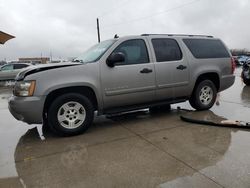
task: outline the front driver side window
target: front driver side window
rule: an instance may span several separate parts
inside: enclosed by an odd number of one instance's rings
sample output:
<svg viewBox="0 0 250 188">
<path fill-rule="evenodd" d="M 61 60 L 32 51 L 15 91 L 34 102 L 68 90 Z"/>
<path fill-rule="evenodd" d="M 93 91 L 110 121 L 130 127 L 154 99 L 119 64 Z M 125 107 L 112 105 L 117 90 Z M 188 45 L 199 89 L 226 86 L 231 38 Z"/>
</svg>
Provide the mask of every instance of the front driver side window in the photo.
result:
<svg viewBox="0 0 250 188">
<path fill-rule="evenodd" d="M 123 65 L 136 64 L 149 63 L 149 58 L 147 48 L 145 43 L 144 40 L 140 39 L 132 39 L 134 40 L 129 40 L 122 43 L 114 50 L 115 53 L 120 52 L 122 52 L 125 56 L 125 62 L 118 63 L 117 65 Z"/>
</svg>

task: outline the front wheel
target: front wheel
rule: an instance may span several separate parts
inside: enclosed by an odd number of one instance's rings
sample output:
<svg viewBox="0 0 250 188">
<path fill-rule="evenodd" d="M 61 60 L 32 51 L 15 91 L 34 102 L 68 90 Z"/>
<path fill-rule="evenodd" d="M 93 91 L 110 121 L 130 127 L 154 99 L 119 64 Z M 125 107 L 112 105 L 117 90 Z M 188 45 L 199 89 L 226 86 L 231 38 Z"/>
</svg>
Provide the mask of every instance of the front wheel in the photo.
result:
<svg viewBox="0 0 250 188">
<path fill-rule="evenodd" d="M 191 97 L 189 101 L 191 106 L 197 110 L 205 110 L 210 109 L 213 105 L 215 103 L 217 94 L 217 90 L 213 82 L 209 80 L 203 80 L 196 86 Z"/>
<path fill-rule="evenodd" d="M 52 131 L 61 136 L 70 136 L 80 134 L 87 130 L 92 123 L 94 116 L 94 109 L 93 105 L 89 99 L 87 97 L 80 94 L 74 93 L 69 93 L 56 98 L 51 105 L 48 111 L 48 124 Z"/>
</svg>

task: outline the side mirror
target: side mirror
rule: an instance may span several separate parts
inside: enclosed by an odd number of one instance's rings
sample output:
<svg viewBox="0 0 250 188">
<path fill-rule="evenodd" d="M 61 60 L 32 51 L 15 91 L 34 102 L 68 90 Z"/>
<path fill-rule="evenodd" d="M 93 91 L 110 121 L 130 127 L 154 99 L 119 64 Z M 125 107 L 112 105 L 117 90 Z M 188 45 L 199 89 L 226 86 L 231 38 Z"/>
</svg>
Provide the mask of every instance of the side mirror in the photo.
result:
<svg viewBox="0 0 250 188">
<path fill-rule="evenodd" d="M 110 67 L 114 67 L 116 63 L 120 62 L 124 62 L 125 60 L 125 56 L 122 52 L 118 52 L 116 53 L 112 53 L 107 59 L 106 64 Z"/>
</svg>

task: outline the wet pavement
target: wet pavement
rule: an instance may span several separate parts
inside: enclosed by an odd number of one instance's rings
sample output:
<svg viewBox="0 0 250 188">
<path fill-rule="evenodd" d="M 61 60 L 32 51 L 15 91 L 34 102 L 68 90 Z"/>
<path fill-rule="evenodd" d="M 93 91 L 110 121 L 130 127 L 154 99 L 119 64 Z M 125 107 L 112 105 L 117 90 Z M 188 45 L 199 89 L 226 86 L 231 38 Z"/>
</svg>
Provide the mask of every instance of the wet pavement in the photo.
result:
<svg viewBox="0 0 250 188">
<path fill-rule="evenodd" d="M 94 124 L 86 133 L 75 137 L 61 138 L 54 135 L 40 126 L 27 125 L 14 119 L 10 114 L 7 108 L 7 100 L 11 93 L 10 89 L 3 86 L 0 90 L 0 187 L 104 187 L 156 187 L 160 188 L 177 187 L 200 187 L 204 188 L 219 187 L 250 187 L 250 132 L 246 130 L 210 126 L 188 123 L 180 120 L 179 115 L 187 113 L 183 111 L 177 110 L 177 106 L 192 110 L 188 102 L 172 105 L 172 111 L 152 114 L 145 110 L 108 118 L 102 116 L 95 119 Z M 235 120 L 250 121 L 250 87 L 246 87 L 241 81 L 239 69 L 236 73 L 237 77 L 234 86 L 220 94 L 216 105 L 209 111 L 202 112 L 206 118 L 211 113 L 216 117 L 222 117 Z"/>
</svg>

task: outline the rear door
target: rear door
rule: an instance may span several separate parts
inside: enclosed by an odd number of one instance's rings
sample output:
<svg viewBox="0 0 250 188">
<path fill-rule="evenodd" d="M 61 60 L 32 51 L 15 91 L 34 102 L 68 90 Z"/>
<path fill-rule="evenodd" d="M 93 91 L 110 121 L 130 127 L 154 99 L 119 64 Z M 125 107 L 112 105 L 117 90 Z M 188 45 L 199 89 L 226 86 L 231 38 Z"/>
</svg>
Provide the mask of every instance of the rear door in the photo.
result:
<svg viewBox="0 0 250 188">
<path fill-rule="evenodd" d="M 153 37 L 150 39 L 152 45 L 155 56 L 155 60 L 156 82 L 157 88 L 156 92 L 156 96 L 157 100 L 172 99 L 188 95 L 189 73 L 188 61 L 185 54 L 181 48 L 177 40 L 172 38 L 167 38 Z"/>
<path fill-rule="evenodd" d="M 115 107 L 127 106 L 149 102 L 155 99 L 155 75 L 154 64 L 150 61 L 150 57 L 148 51 L 148 46 L 147 42 L 143 39 L 132 39 L 128 40 L 122 41 L 118 45 L 112 52 L 122 52 L 125 56 L 125 62 L 118 63 L 112 68 L 107 66 L 104 61 L 101 65 L 101 78 L 103 99 L 105 108 L 108 109 Z"/>
</svg>

